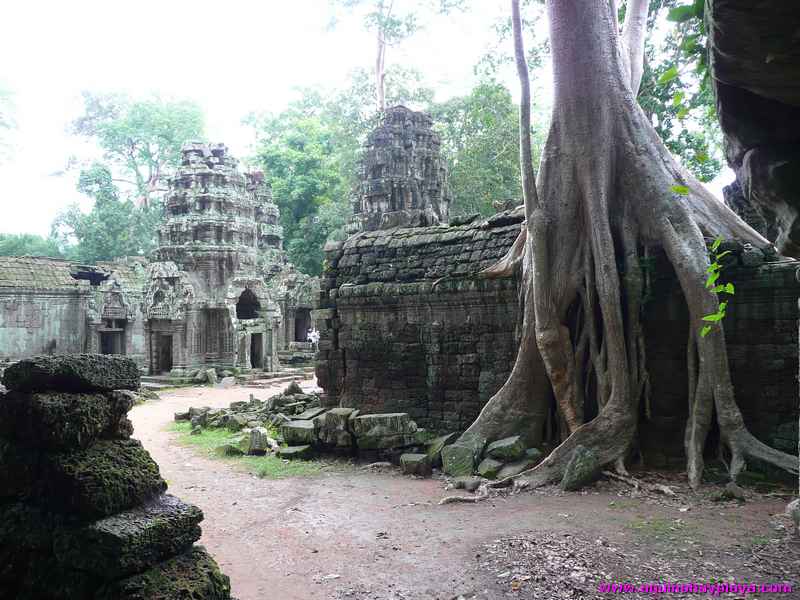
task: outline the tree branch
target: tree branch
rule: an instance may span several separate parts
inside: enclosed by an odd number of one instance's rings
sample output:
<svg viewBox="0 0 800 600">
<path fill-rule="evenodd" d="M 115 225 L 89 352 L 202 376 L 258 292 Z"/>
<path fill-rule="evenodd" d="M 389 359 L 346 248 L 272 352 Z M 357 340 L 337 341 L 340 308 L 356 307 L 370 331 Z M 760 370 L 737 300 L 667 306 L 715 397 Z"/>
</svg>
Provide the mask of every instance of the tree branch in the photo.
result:
<svg viewBox="0 0 800 600">
<path fill-rule="evenodd" d="M 637 96 L 643 73 L 644 55 L 644 44 L 647 19 L 649 8 L 649 0 L 629 0 L 626 11 L 622 34 L 622 41 L 627 57 L 627 62 L 629 81 L 633 95 Z"/>
<path fill-rule="evenodd" d="M 531 118 L 530 114 L 531 98 L 530 86 L 527 62 L 523 44 L 519 0 L 512 0 L 512 20 L 515 56 L 517 69 L 521 90 L 520 113 L 520 165 L 522 177 L 523 196 L 526 219 L 531 222 L 530 217 L 538 205 L 538 201 L 535 178 L 532 161 L 531 140 Z"/>
</svg>

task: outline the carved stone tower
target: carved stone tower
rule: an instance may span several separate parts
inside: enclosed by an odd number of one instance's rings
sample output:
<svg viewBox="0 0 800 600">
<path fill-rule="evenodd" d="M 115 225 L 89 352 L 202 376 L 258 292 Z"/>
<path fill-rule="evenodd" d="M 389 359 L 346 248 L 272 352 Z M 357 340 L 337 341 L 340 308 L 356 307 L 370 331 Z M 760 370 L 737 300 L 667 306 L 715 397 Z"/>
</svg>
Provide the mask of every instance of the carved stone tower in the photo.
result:
<svg viewBox="0 0 800 600">
<path fill-rule="evenodd" d="M 348 233 L 387 228 L 425 226 L 448 222 L 451 199 L 447 183 L 447 170 L 440 152 L 440 138 L 432 129 L 432 118 L 425 113 L 412 111 L 404 106 L 397 106 L 386 109 L 382 123 L 369 135 L 361 165 L 360 186 L 353 204 L 354 215 L 348 227 Z"/>
</svg>

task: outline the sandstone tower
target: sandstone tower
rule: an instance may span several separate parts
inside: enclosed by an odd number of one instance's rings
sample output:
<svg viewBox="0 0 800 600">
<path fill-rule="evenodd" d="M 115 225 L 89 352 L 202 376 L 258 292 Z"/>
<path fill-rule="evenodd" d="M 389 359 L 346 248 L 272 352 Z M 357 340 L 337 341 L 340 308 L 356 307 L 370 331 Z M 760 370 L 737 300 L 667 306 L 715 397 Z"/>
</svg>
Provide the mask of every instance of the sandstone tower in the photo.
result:
<svg viewBox="0 0 800 600">
<path fill-rule="evenodd" d="M 361 166 L 360 186 L 353 204 L 354 214 L 347 233 L 397 227 L 429 226 L 448 222 L 451 199 L 447 183 L 447 170 L 440 152 L 440 138 L 432 129 L 432 118 L 425 113 L 412 111 L 403 105 L 386 109 L 382 123 L 368 137 Z"/>
</svg>

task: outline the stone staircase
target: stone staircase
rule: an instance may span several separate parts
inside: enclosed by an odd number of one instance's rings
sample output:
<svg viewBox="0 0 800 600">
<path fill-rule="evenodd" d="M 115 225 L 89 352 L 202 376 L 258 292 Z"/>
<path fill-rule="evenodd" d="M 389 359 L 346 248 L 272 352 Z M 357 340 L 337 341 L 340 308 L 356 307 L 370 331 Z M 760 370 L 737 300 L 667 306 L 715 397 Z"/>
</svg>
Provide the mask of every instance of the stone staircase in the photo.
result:
<svg viewBox="0 0 800 600">
<path fill-rule="evenodd" d="M 264 388 L 277 384 L 287 383 L 297 380 L 310 380 L 314 378 L 314 365 L 304 365 L 297 367 L 287 367 L 273 373 L 253 372 L 237 376 L 237 383 L 245 387 Z M 165 375 L 141 375 L 141 388 L 147 390 L 158 392 L 168 388 L 182 387 L 196 385 L 191 382 L 182 382 L 164 374 Z"/>
</svg>

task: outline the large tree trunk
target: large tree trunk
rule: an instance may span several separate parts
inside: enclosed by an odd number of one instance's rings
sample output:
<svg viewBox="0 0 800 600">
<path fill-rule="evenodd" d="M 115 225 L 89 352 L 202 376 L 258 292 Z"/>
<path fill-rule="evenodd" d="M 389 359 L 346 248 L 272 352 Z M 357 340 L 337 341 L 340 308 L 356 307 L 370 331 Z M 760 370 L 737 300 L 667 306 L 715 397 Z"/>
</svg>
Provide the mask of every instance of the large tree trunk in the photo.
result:
<svg viewBox="0 0 800 600">
<path fill-rule="evenodd" d="M 748 433 L 734 399 L 722 329 L 700 338 L 703 316 L 717 311 L 719 300 L 704 287 L 708 257 L 704 236 L 733 238 L 764 246 L 769 243 L 711 195 L 672 157 L 637 104 L 632 90 L 641 78 L 641 34 L 633 29 L 647 14 L 632 15 L 626 39 L 621 35 L 612 4 L 606 0 L 549 0 L 548 5 L 555 83 L 554 112 L 539 172 L 538 203 L 528 218 L 525 246 L 527 264 L 523 339 L 512 376 L 469 430 L 491 440 L 511 432 L 514 415 L 541 415 L 545 383 L 540 365 L 544 366 L 561 417 L 570 425 L 581 415 L 585 391 L 594 392 L 600 414 L 588 423 L 580 424 L 541 464 L 523 476 L 529 486 L 559 481 L 576 445 L 590 447 L 602 464 L 615 463 L 620 470 L 636 438 L 639 403 L 647 386 L 640 321 L 642 285 L 639 257 L 646 246 L 662 246 L 676 271 L 690 311 L 689 356 L 697 359 L 690 361 L 689 416 L 685 440 L 690 484 L 698 486 L 704 469 L 702 452 L 715 406 L 722 437 L 732 454 L 731 476 L 735 478 L 749 456 L 796 471 L 797 459 L 765 446 Z M 672 191 L 675 185 L 688 187 L 688 196 Z M 517 420 L 517 433 L 521 426 L 530 426 L 531 418 Z M 643 4 L 632 0 L 629 7 Z"/>
</svg>

